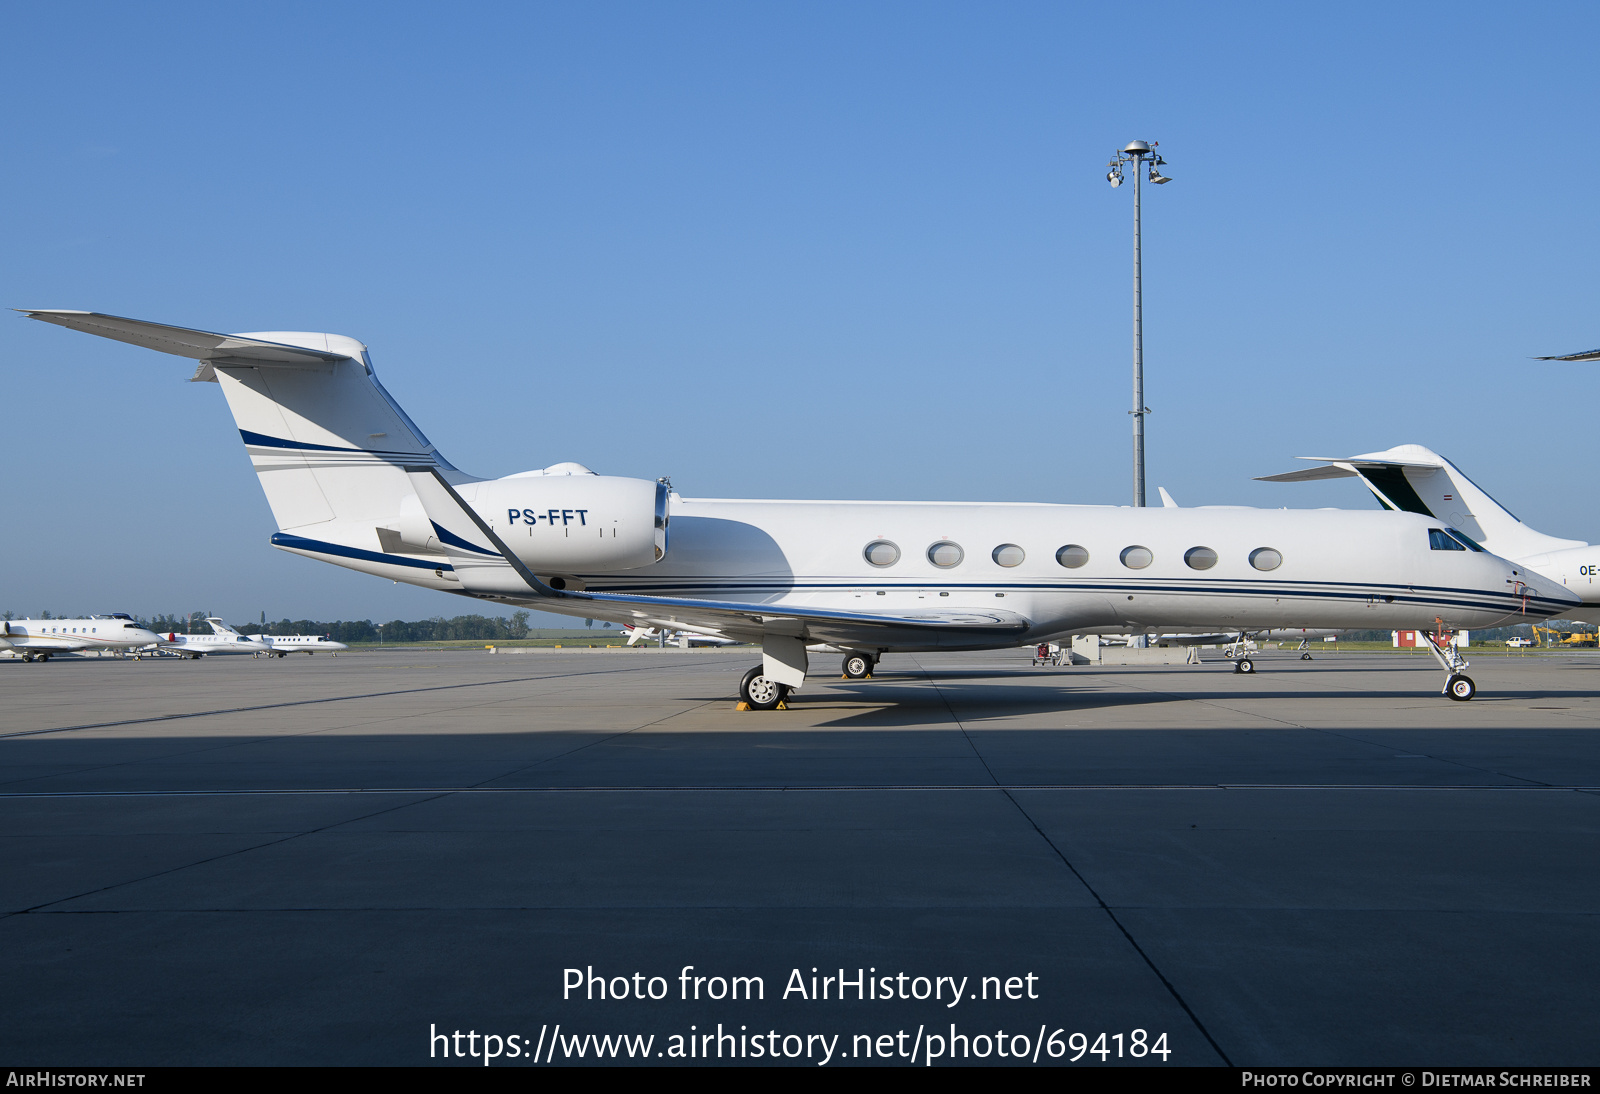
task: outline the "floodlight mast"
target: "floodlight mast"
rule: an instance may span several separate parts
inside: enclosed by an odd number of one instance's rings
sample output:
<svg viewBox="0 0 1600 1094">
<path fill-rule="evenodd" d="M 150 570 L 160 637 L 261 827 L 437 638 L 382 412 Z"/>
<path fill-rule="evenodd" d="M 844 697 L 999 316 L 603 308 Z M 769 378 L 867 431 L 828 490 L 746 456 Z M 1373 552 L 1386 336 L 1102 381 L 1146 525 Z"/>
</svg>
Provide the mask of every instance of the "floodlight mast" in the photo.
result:
<svg viewBox="0 0 1600 1094">
<path fill-rule="evenodd" d="M 1132 163 L 1134 180 L 1133 287 L 1133 407 L 1130 413 L 1133 419 L 1133 503 L 1135 507 L 1146 507 L 1144 417 L 1151 412 L 1144 404 L 1142 325 L 1142 214 L 1141 169 L 1148 160 L 1149 181 L 1157 185 L 1172 181 L 1158 170 L 1166 161 L 1155 151 L 1159 142 L 1133 141 L 1112 156 L 1107 178 L 1113 188 L 1119 187 L 1123 180 L 1123 167 Z"/>
</svg>

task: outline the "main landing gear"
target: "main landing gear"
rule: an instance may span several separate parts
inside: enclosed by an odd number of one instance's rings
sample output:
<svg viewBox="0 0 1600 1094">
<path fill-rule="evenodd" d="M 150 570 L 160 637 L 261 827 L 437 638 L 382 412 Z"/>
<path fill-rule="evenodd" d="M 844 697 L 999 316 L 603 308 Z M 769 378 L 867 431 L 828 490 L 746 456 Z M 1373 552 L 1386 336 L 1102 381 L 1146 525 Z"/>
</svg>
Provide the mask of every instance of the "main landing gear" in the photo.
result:
<svg viewBox="0 0 1600 1094">
<path fill-rule="evenodd" d="M 1308 661 L 1313 659 L 1309 651 L 1310 647 L 1308 639 L 1303 637 L 1300 642 L 1298 649 L 1301 654 L 1300 660 Z"/>
<path fill-rule="evenodd" d="M 808 670 L 807 640 L 797 635 L 766 634 L 762 642 L 762 663 L 748 671 L 741 680 L 739 709 L 765 711 L 787 709 L 786 698 L 803 684 Z"/>
<path fill-rule="evenodd" d="M 1448 674 L 1442 692 L 1454 701 L 1469 701 L 1475 696 L 1476 688 L 1472 679 L 1464 674 L 1463 670 L 1469 667 L 1469 663 L 1451 642 L 1451 633 L 1443 626 L 1442 621 L 1436 620 L 1439 625 L 1439 630 L 1426 633 L 1429 650 Z"/>
<path fill-rule="evenodd" d="M 852 653 L 845 656 L 842 665 L 842 674 L 845 679 L 858 680 L 870 678 L 875 667 L 876 661 L 871 655 L 864 653 Z"/>
<path fill-rule="evenodd" d="M 1241 656 L 1234 664 L 1234 670 L 1235 674 L 1254 674 L 1255 668 L 1252 659 L 1247 656 Z"/>
<path fill-rule="evenodd" d="M 740 684 L 740 698 L 751 710 L 776 710 L 783 703 L 790 691 L 789 687 L 766 676 L 764 666 L 757 666 L 747 671 Z"/>
</svg>

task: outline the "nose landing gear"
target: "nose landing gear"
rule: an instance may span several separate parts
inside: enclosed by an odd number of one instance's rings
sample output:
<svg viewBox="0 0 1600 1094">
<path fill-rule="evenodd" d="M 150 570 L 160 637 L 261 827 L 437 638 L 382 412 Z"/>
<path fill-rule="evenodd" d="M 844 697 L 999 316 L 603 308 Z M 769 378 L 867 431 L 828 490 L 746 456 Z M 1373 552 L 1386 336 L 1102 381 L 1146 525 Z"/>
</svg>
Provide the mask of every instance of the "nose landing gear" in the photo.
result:
<svg viewBox="0 0 1600 1094">
<path fill-rule="evenodd" d="M 1235 674 L 1253 674 L 1255 670 L 1252 659 L 1247 656 L 1242 656 L 1234 663 L 1234 670 Z"/>
<path fill-rule="evenodd" d="M 1475 683 L 1462 671 L 1470 665 L 1452 642 L 1451 632 L 1444 625 L 1441 619 L 1436 619 L 1437 630 L 1426 633 L 1429 650 L 1448 674 L 1442 692 L 1454 701 L 1468 701 L 1474 697 L 1476 690 Z"/>
</svg>

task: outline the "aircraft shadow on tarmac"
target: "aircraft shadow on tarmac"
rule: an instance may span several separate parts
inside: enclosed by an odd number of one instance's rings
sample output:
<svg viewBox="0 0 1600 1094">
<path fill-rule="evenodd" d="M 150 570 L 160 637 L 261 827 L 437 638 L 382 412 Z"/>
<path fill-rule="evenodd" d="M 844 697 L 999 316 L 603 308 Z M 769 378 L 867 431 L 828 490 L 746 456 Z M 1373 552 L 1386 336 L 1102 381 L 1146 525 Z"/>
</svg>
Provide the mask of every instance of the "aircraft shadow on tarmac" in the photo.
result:
<svg viewBox="0 0 1600 1094">
<path fill-rule="evenodd" d="M 812 685 L 790 699 L 791 712 L 831 713 L 835 716 L 815 727 L 832 729 L 871 728 L 949 723 L 952 715 L 964 725 L 980 725 L 989 721 L 1108 710 L 1124 711 L 1187 702 L 1223 704 L 1244 701 L 1388 700 L 1409 703 L 1438 701 L 1441 711 L 1459 707 L 1440 694 L 1437 673 L 1419 673 L 1415 689 L 1356 689 L 1343 687 L 1325 692 L 1298 689 L 1262 679 L 1261 675 L 1235 678 L 1231 673 L 1205 679 L 1141 670 L 1134 673 L 1066 675 L 1033 678 L 1031 686 L 1018 686 L 1026 672 L 933 670 L 929 672 L 887 672 L 865 681 L 829 681 L 824 689 Z M 1479 693 L 1473 703 L 1600 699 L 1600 689 L 1510 689 Z M 736 701 L 731 693 L 725 696 L 702 694 L 693 697 L 699 702 Z M 768 715 L 749 715 L 780 719 L 769 728 L 781 729 L 784 711 Z M 1126 682 L 1133 675 L 1140 677 L 1141 689 L 1131 690 Z"/>
</svg>

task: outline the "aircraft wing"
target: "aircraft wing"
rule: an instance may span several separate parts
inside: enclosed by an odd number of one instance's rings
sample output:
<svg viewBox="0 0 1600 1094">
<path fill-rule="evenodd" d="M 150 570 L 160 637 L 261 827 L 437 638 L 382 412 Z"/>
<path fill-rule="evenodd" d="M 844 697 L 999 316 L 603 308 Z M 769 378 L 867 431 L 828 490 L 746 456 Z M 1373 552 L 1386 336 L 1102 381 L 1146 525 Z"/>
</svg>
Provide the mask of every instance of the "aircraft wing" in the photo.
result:
<svg viewBox="0 0 1600 1094">
<path fill-rule="evenodd" d="M 408 477 L 465 591 L 509 600 L 532 607 L 672 629 L 688 627 L 759 642 L 765 635 L 782 635 L 829 643 L 960 644 L 963 637 L 989 642 L 995 635 L 1023 634 L 1032 624 L 1018 613 L 1000 610 L 916 612 L 898 616 L 807 607 L 563 590 L 548 587 L 500 539 L 486 523 L 433 467 L 406 467 Z M 572 605 L 564 610 L 554 603 L 564 601 Z"/>
<path fill-rule="evenodd" d="M 329 364 L 348 359 L 347 355 L 276 343 L 243 336 L 196 330 L 86 311 L 40 309 L 15 309 L 34 319 L 155 350 L 202 361 L 194 380 L 214 379 L 213 366 L 277 367 L 305 367 Z"/>
<path fill-rule="evenodd" d="M 1573 362 L 1595 361 L 1600 360 L 1600 349 L 1567 355 L 1535 357 L 1535 360 Z"/>
</svg>

